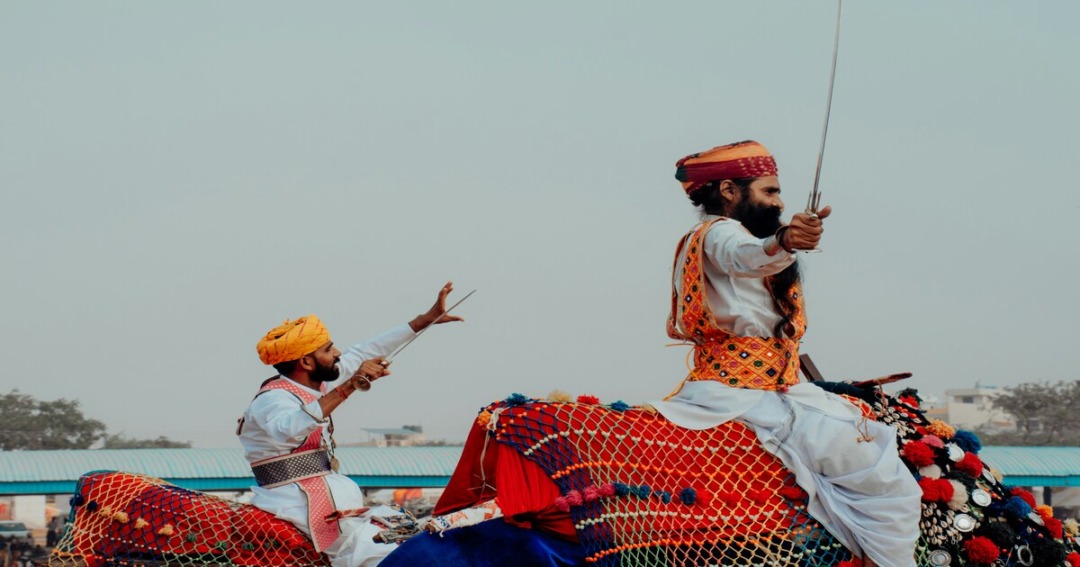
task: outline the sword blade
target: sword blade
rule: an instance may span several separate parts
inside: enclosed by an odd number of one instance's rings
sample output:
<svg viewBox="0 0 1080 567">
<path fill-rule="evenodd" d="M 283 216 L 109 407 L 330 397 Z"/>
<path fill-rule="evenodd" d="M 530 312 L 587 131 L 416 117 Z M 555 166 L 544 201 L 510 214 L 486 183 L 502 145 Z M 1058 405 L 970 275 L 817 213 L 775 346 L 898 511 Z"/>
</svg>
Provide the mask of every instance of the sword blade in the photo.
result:
<svg viewBox="0 0 1080 567">
<path fill-rule="evenodd" d="M 410 339 L 391 354 L 385 359 L 387 364 L 388 364 L 403 350 L 419 337 L 428 329 L 434 326 L 437 322 L 436 320 L 418 332 Z M 444 315 L 448 314 L 455 308 L 465 301 L 477 291 L 475 288 L 447 309 Z"/>
<path fill-rule="evenodd" d="M 808 200 L 806 213 L 816 213 L 820 204 L 820 195 L 819 184 L 822 167 L 831 110 L 831 106 L 835 81 L 840 35 L 842 7 L 842 0 L 838 0 L 837 5 L 836 30 L 835 34 L 834 47 L 824 122 L 812 191 Z"/>
</svg>

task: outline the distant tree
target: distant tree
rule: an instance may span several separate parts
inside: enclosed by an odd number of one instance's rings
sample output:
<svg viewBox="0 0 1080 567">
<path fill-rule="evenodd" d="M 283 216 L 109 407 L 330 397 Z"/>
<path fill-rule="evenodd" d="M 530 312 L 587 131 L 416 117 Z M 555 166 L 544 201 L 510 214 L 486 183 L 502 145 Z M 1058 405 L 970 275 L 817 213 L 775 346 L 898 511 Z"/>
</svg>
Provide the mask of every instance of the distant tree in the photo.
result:
<svg viewBox="0 0 1080 567">
<path fill-rule="evenodd" d="M 107 435 L 105 424 L 101 421 L 84 416 L 76 400 L 61 399 L 52 401 L 40 401 L 15 389 L 7 394 L 0 395 L 0 450 L 53 450 L 86 449 L 103 439 L 107 448 L 132 448 L 151 447 L 156 448 L 191 447 L 190 442 L 176 442 L 163 437 L 148 440 L 130 439 L 120 435 Z"/>
<path fill-rule="evenodd" d="M 1016 423 L 1016 430 L 1008 432 L 979 432 L 984 444 L 1038 446 L 1080 446 L 1080 413 L 1075 408 L 1080 407 L 1080 381 L 1059 382 L 1029 383 L 1004 388 L 1005 392 L 992 400 L 993 406 L 1012 416 Z"/>
<path fill-rule="evenodd" d="M 104 436 L 106 428 L 105 424 L 98 420 L 85 417 L 80 410 L 78 401 L 62 399 L 51 401 L 39 401 L 28 395 L 20 393 L 17 389 L 0 397 L 0 450 L 33 450 L 86 449 Z"/>
<path fill-rule="evenodd" d="M 140 439 L 128 438 L 119 433 L 114 435 L 107 435 L 104 440 L 103 449 L 129 449 L 152 448 L 189 448 L 192 446 L 191 442 L 184 442 L 174 441 L 162 436 L 155 439 Z"/>
</svg>

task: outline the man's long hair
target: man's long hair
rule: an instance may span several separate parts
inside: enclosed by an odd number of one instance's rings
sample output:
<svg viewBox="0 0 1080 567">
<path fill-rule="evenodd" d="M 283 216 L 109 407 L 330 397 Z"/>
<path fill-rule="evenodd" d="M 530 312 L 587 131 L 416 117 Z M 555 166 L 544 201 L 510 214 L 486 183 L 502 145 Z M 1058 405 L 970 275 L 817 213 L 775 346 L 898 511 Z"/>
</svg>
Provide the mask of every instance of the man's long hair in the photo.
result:
<svg viewBox="0 0 1080 567">
<path fill-rule="evenodd" d="M 774 337 L 791 336 L 794 331 L 791 320 L 797 309 L 796 301 L 791 298 L 791 290 L 801 279 L 798 260 L 783 270 L 765 279 L 765 284 L 772 297 L 775 307 L 782 317 L 773 330 Z M 754 228 L 739 218 L 737 211 L 727 211 L 728 201 L 719 191 L 720 181 L 713 181 L 706 184 L 689 195 L 691 202 L 700 209 L 702 217 L 709 215 L 725 216 L 741 222 L 757 237 L 764 238 L 772 235 L 755 233 Z M 741 203 L 748 203 L 750 185 L 757 178 L 740 178 L 731 180 L 741 191 Z"/>
</svg>

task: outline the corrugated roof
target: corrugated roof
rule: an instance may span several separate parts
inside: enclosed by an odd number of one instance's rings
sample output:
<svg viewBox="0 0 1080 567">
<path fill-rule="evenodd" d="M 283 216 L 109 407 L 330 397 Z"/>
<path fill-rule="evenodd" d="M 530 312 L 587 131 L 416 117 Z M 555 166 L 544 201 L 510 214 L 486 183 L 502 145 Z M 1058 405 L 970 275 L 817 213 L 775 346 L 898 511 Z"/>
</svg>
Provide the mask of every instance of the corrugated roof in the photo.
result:
<svg viewBox="0 0 1080 567">
<path fill-rule="evenodd" d="M 363 431 L 370 433 L 384 435 L 401 435 L 405 436 L 422 435 L 423 431 L 418 431 L 406 428 L 364 428 Z"/>
<path fill-rule="evenodd" d="M 76 480 L 84 473 L 97 470 L 116 470 L 143 474 L 154 477 L 172 479 L 195 478 L 250 478 L 252 474 L 241 448 L 221 448 L 217 449 L 141 449 L 119 450 L 21 451 L 0 452 L 0 482 L 31 482 Z M 342 465 L 341 472 L 350 476 L 450 476 L 460 456 L 462 447 L 340 447 L 336 453 Z"/>
<path fill-rule="evenodd" d="M 252 475 L 240 448 L 216 449 L 155 449 L 44 451 L 14 451 L 0 452 L 0 484 L 17 483 L 73 482 L 87 472 L 98 470 L 118 470 L 167 479 L 250 479 Z M 429 481 L 436 477 L 449 478 L 460 456 L 462 447 L 338 447 L 337 454 L 342 466 L 341 472 L 355 479 L 365 477 L 376 484 L 393 482 L 395 478 L 424 477 Z M 984 447 L 980 454 L 982 460 L 1005 476 L 1019 482 L 1060 485 L 1080 485 L 1080 447 Z"/>
<path fill-rule="evenodd" d="M 989 446 L 983 448 L 978 455 L 984 462 L 1008 477 L 1071 477 L 1080 476 L 1080 447 L 1021 447 Z"/>
<path fill-rule="evenodd" d="M 451 476 L 463 451 L 461 446 L 435 447 L 339 447 L 335 453 L 341 463 L 341 472 L 350 476 Z"/>
</svg>

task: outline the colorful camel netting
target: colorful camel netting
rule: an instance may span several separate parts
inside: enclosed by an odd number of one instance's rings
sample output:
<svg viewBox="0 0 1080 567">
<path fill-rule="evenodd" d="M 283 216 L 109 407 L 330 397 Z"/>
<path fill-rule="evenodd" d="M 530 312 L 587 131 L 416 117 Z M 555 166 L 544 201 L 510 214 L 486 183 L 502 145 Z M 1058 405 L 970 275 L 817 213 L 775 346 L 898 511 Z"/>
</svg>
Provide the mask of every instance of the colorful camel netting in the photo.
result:
<svg viewBox="0 0 1080 567">
<path fill-rule="evenodd" d="M 860 565 L 805 509 L 805 493 L 794 484 L 793 477 L 776 458 L 762 450 L 750 428 L 736 422 L 701 431 L 683 429 L 646 410 L 621 403 L 600 406 L 594 398 L 581 396 L 576 403 L 535 400 L 517 394 L 482 409 L 478 420 L 495 440 L 540 466 L 559 490 L 554 505 L 568 512 L 590 564 L 601 566 L 789 565 L 850 567 Z M 1077 522 L 1055 519 L 1050 506 L 1038 506 L 1028 491 L 1003 485 L 999 476 L 979 459 L 980 444 L 976 435 L 925 418 L 914 390 L 895 398 L 842 385 L 831 386 L 865 409 L 864 414 L 895 427 L 903 458 L 923 489 L 921 533 L 916 558 L 918 565 L 1034 565 L 1039 566 L 1080 565 Z"/>
<path fill-rule="evenodd" d="M 89 567 L 169 565 L 184 566 L 273 566 L 320 567 L 329 565 L 322 554 L 315 551 L 309 539 L 292 525 L 254 507 L 178 487 L 157 479 L 135 474 L 112 472 L 95 472 L 82 476 L 73 499 L 69 527 L 46 564 L 53 566 L 85 565 Z"/>
<path fill-rule="evenodd" d="M 584 549 L 587 564 L 607 567 L 737 565 L 853 567 L 860 565 L 805 509 L 805 495 L 777 459 L 762 450 L 751 430 L 736 421 L 703 432 L 678 428 L 654 413 L 619 402 L 603 405 L 590 396 L 573 401 L 541 401 L 516 394 L 482 409 L 476 424 L 481 437 L 541 471 L 541 480 L 551 487 L 543 505 L 559 512 Z M 329 564 L 298 529 L 253 507 L 173 486 L 160 480 L 127 473 L 97 472 L 83 476 L 74 495 L 69 527 L 46 564 L 54 566 L 324 566 Z M 979 459 L 980 443 L 974 435 L 925 418 L 913 390 L 894 397 L 851 389 L 846 393 L 860 395 L 864 413 L 896 428 L 902 457 L 923 488 L 921 536 L 916 557 L 918 565 L 1080 566 L 1077 522 L 1056 519 L 1050 506 L 1039 506 L 1028 491 L 1003 485 L 999 476 Z M 489 487 L 506 510 L 514 507 L 512 490 Z M 543 530 L 545 516 L 534 516 L 533 528 Z"/>
</svg>

